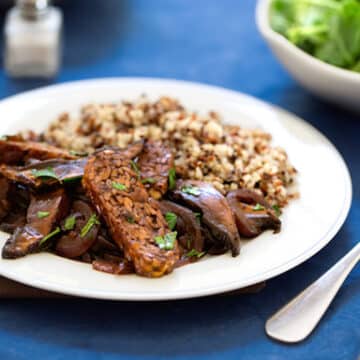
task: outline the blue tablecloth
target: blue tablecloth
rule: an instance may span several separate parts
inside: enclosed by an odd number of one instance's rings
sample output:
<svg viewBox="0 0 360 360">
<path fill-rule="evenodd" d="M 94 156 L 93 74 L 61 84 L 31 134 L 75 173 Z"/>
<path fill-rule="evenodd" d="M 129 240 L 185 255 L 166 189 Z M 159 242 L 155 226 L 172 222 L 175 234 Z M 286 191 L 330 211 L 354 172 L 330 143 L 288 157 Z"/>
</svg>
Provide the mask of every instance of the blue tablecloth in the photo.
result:
<svg viewBox="0 0 360 360">
<path fill-rule="evenodd" d="M 360 226 L 360 116 L 332 106 L 313 97 L 293 81 L 276 61 L 257 32 L 254 20 L 255 0 L 156 0 L 90 0 L 86 1 L 64 1 L 63 6 L 65 14 L 65 56 L 62 70 L 55 82 L 9 80 L 0 69 L 0 96 L 3 97 L 50 83 L 97 77 L 118 76 L 144 76 L 176 78 L 215 84 L 244 92 L 281 106 L 304 118 L 325 133 L 342 153 L 351 171 L 354 187 L 354 201 L 348 220 L 334 240 L 318 254 L 297 268 L 268 282 L 261 294 L 224 296 L 173 302 L 147 303 L 106 302 L 79 299 L 63 301 L 37 300 L 4 300 L 0 302 L 0 359 L 155 359 L 175 357 L 181 359 L 353 359 L 360 357 L 360 280 L 360 269 L 356 269 L 350 276 L 312 337 L 302 344 L 287 346 L 269 340 L 264 333 L 264 321 L 281 305 L 319 276 L 358 241 Z"/>
</svg>

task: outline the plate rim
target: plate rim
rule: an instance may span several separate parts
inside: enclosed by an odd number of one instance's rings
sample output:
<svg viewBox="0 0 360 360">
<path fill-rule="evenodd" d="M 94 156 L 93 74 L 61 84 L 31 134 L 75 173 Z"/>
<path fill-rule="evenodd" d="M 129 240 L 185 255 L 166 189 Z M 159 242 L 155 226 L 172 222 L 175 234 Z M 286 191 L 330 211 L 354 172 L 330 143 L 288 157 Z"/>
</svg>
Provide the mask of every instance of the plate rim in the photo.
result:
<svg viewBox="0 0 360 360">
<path fill-rule="evenodd" d="M 196 82 L 180 80 L 169 78 L 137 77 L 122 77 L 94 78 L 63 82 L 58 84 L 54 84 L 23 92 L 5 98 L 0 101 L 0 107 L 8 102 L 16 101 L 19 98 L 45 91 L 54 90 L 59 88 L 77 85 L 105 83 L 114 83 L 127 81 L 134 82 L 163 83 L 195 87 L 197 90 L 220 91 L 225 95 L 239 96 L 252 102 L 264 106 L 292 119 L 311 131 L 324 141 L 337 159 L 342 168 L 344 175 L 344 198 L 342 208 L 333 224 L 322 237 L 322 238 L 302 253 L 275 267 L 261 273 L 242 280 L 235 280 L 214 286 L 209 286 L 203 289 L 183 291 L 185 290 L 173 290 L 167 294 L 153 292 L 145 294 L 116 292 L 106 292 L 81 288 L 80 290 L 76 288 L 68 287 L 64 289 L 59 285 L 53 283 L 38 279 L 31 283 L 23 281 L 21 277 L 10 272 L 2 271 L 0 275 L 26 285 L 44 290 L 80 297 L 106 300 L 127 301 L 155 301 L 174 300 L 203 297 L 223 293 L 240 289 L 267 280 L 269 280 L 294 268 L 312 257 L 327 245 L 335 236 L 341 228 L 346 219 L 351 207 L 353 190 L 350 173 L 345 161 L 338 149 L 333 144 L 323 133 L 310 123 L 296 115 L 278 106 L 239 91 L 229 89 L 219 86 Z"/>
</svg>

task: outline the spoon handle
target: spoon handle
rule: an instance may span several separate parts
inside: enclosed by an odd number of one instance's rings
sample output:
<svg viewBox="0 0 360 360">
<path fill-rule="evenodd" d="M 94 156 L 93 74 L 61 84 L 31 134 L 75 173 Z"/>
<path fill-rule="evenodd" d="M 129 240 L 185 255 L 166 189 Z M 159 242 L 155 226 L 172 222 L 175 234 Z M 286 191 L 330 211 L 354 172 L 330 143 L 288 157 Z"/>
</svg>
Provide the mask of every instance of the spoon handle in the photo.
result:
<svg viewBox="0 0 360 360">
<path fill-rule="evenodd" d="M 267 334 L 271 337 L 277 340 L 289 343 L 299 342 L 305 339 L 312 331 L 318 323 L 348 275 L 360 259 L 360 243 L 359 243 L 350 251 L 322 276 L 277 312 L 266 322 L 265 329 Z"/>
</svg>

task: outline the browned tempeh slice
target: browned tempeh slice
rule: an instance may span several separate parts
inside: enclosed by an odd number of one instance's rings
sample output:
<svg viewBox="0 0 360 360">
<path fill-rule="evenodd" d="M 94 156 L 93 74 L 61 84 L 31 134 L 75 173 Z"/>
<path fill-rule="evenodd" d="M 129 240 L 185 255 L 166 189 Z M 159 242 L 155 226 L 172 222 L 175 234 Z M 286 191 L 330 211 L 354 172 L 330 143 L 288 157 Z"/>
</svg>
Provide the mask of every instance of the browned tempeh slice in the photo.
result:
<svg viewBox="0 0 360 360">
<path fill-rule="evenodd" d="M 174 157 L 169 147 L 159 142 L 148 141 L 145 145 L 143 150 L 139 157 L 139 162 L 138 164 L 141 174 L 142 181 L 149 190 L 150 195 L 154 198 L 158 199 L 165 194 L 168 188 L 168 178 L 169 170 L 174 167 Z"/>
<path fill-rule="evenodd" d="M 177 241 L 175 241 L 173 249 L 167 250 L 159 248 L 155 241 L 155 236 L 165 236 L 170 231 L 156 201 L 150 197 L 131 165 L 131 161 L 123 157 L 121 151 L 111 149 L 96 153 L 90 157 L 84 171 L 83 185 L 96 208 L 107 224 L 114 240 L 124 252 L 126 258 L 134 264 L 135 270 L 139 275 L 150 277 L 159 277 L 172 271 L 179 257 L 179 253 Z"/>
</svg>

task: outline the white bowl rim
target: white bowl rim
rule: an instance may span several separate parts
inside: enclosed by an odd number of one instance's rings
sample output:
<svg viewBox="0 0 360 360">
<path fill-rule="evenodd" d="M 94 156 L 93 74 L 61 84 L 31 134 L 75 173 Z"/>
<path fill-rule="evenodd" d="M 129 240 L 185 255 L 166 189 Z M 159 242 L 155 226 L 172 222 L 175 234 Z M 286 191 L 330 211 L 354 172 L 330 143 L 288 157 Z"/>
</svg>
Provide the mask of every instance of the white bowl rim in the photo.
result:
<svg viewBox="0 0 360 360">
<path fill-rule="evenodd" d="M 293 44 L 287 39 L 282 35 L 274 31 L 271 27 L 269 23 L 269 11 L 270 5 L 272 0 L 258 0 L 256 7 L 256 22 L 259 30 L 263 37 L 268 40 L 276 43 L 289 51 L 295 52 L 297 56 L 302 58 L 303 61 L 321 70 L 336 76 L 340 77 L 345 78 L 350 81 L 356 82 L 360 82 L 360 73 L 332 65 L 316 58 L 317 57 L 312 56 Z"/>
</svg>

